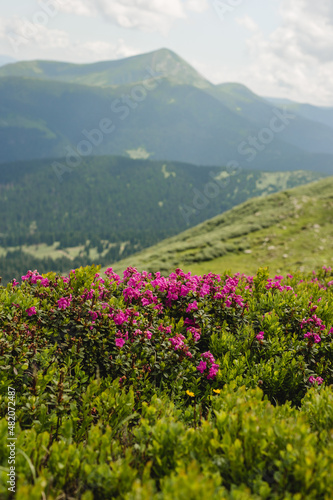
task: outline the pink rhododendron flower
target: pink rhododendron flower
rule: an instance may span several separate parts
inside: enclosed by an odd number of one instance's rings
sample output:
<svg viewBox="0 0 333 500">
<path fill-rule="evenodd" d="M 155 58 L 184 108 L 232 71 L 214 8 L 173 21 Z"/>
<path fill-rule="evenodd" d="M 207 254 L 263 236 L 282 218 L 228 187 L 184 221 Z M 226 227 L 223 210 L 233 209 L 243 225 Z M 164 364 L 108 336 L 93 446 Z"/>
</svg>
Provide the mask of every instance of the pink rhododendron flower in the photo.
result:
<svg viewBox="0 0 333 500">
<path fill-rule="evenodd" d="M 110 266 L 110 268 L 107 268 L 106 272 L 105 270 L 105 274 L 109 277 L 109 279 L 116 282 L 120 280 L 120 276 L 113 272 L 113 270 Z"/>
<path fill-rule="evenodd" d="M 27 309 L 26 308 L 26 312 L 28 315 L 30 317 L 36 314 L 36 310 L 35 306 L 33 306 L 31 307 Z"/>
<path fill-rule="evenodd" d="M 183 285 L 182 285 L 180 290 L 180 294 L 181 296 L 185 296 L 190 292 L 191 288 L 187 286 Z"/>
<path fill-rule="evenodd" d="M 125 340 L 122 338 L 116 338 L 115 342 L 116 346 L 122 348 L 125 343 Z"/>
<path fill-rule="evenodd" d="M 187 327 L 187 331 L 192 334 L 192 335 L 194 342 L 196 342 L 200 340 L 201 336 L 201 329 L 200 329 L 193 327 Z"/>
<path fill-rule="evenodd" d="M 308 333 L 304 334 L 304 338 L 310 338 L 312 337 L 314 341 L 314 343 L 320 343 L 321 341 L 321 337 L 319 335 L 312 332 L 306 332 Z"/>
<path fill-rule="evenodd" d="M 207 367 L 207 363 L 202 360 L 201 360 L 198 366 L 197 365 L 197 369 L 202 375 L 203 373 L 206 369 Z"/>
<path fill-rule="evenodd" d="M 183 335 L 179 334 L 178 334 L 174 337 L 169 338 L 169 340 L 176 350 L 178 350 L 185 346 L 184 342 L 185 338 Z"/>
<path fill-rule="evenodd" d="M 198 308 L 198 306 L 197 301 L 193 301 L 195 302 L 190 303 L 187 308 L 186 311 L 188 313 L 192 311 L 193 310 L 197 310 Z"/>
<path fill-rule="evenodd" d="M 204 284 L 201 288 L 200 293 L 200 297 L 204 297 L 205 295 L 209 294 L 210 290 L 210 287 L 206 284 Z"/>
<path fill-rule="evenodd" d="M 114 319 L 115 324 L 119 326 L 126 322 L 128 320 L 128 316 L 122 312 L 120 312 L 116 314 L 113 319 Z"/>
<path fill-rule="evenodd" d="M 260 332 L 258 332 L 260 333 L 256 335 L 256 339 L 259 341 L 264 340 L 264 332 L 262 331 Z"/>
<path fill-rule="evenodd" d="M 59 309 L 63 309 L 63 310 L 70 306 L 72 300 L 72 296 L 70 293 L 70 297 L 64 297 L 60 298 L 57 302 L 58 306 Z"/>
<path fill-rule="evenodd" d="M 215 363 L 215 360 L 213 356 L 210 352 L 211 351 L 208 351 L 206 352 L 202 354 L 201 353 L 201 357 L 202 357 L 209 360 L 210 363 L 213 364 Z"/>
<path fill-rule="evenodd" d="M 320 377 L 315 378 L 314 376 L 310 376 L 309 378 L 309 382 L 312 384 L 316 383 L 316 381 L 318 385 L 321 385 L 323 383 L 323 379 Z"/>
<path fill-rule="evenodd" d="M 95 311 L 89 311 L 90 317 L 91 315 L 91 320 L 94 321 L 98 318 L 98 313 Z"/>
<path fill-rule="evenodd" d="M 36 269 L 33 273 L 30 269 L 25 276 L 21 276 L 22 281 L 26 281 L 27 280 L 36 274 L 38 274 Z"/>
<path fill-rule="evenodd" d="M 217 374 L 219 369 L 219 365 L 217 364 L 212 364 L 211 368 L 209 370 L 209 374 L 207 375 L 207 379 L 209 380 L 215 378 Z"/>
</svg>

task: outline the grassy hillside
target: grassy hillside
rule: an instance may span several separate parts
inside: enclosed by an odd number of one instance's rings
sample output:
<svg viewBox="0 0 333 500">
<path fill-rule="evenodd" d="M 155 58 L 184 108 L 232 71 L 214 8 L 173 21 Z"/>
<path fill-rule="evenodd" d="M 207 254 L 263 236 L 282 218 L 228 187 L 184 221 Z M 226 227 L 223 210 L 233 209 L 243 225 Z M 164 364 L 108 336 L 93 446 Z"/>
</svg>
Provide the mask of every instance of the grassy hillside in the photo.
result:
<svg viewBox="0 0 333 500">
<path fill-rule="evenodd" d="M 102 119 L 112 120 L 114 129 L 95 144 L 92 138 L 91 155 L 115 154 L 202 164 L 218 165 L 237 160 L 244 168 L 276 171 L 306 169 L 332 174 L 333 153 L 332 130 L 325 124 L 319 124 L 296 114 L 293 119 L 276 118 L 277 111 L 272 104 L 257 96 L 244 87 L 236 84 L 212 85 L 176 54 L 165 49 L 123 60 L 84 65 L 39 61 L 14 64 L 0 68 L 0 139 L 1 145 L 0 162 L 65 156 L 69 146 L 77 150 L 89 131 L 99 128 Z M 146 91 L 142 86 L 143 81 L 151 88 Z M 258 141 L 255 147 L 248 142 L 254 139 Z M 153 68 L 155 73 L 149 74 L 147 67 Z M 270 130 L 271 123 L 277 132 Z"/>
<path fill-rule="evenodd" d="M 320 174 L 302 171 L 296 172 L 266 173 L 258 171 L 228 174 L 224 167 L 209 168 L 170 162 L 156 162 L 118 157 L 93 157 L 84 161 L 77 169 L 63 175 L 60 182 L 51 166 L 52 162 L 38 161 L 3 165 L 0 171 L 0 210 L 2 214 L 0 221 L 0 275 L 5 280 L 20 276 L 27 266 L 33 269 L 37 267 L 43 272 L 50 270 L 66 271 L 74 266 L 85 265 L 96 262 L 104 265 L 118 260 L 223 212 L 254 196 L 261 196 L 318 179 Z M 216 197 L 206 200 L 201 210 L 195 209 L 196 203 L 203 203 L 196 195 L 199 191 L 202 197 L 207 185 L 213 182 L 215 177 L 222 182 Z"/>
<path fill-rule="evenodd" d="M 158 269 L 167 272 L 177 266 L 198 273 L 223 272 L 227 269 L 236 272 L 253 273 L 259 264 L 269 266 L 272 272 L 291 271 L 296 269 L 308 271 L 320 265 L 331 265 L 333 261 L 332 253 L 333 243 L 333 176 L 324 180 L 266 197 L 250 200 L 231 210 L 172 238 L 166 240 L 114 266 L 117 271 L 131 265 L 141 270 L 154 271 Z"/>
</svg>

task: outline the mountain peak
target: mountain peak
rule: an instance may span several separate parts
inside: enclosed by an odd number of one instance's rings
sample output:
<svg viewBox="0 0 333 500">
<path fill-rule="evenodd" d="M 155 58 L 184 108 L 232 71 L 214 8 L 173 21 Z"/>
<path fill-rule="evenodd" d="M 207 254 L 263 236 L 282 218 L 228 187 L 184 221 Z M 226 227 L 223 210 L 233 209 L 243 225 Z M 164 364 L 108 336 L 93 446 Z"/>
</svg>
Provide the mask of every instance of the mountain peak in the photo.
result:
<svg viewBox="0 0 333 500">
<path fill-rule="evenodd" d="M 191 85 L 200 88 L 207 88 L 212 86 L 212 84 L 184 59 L 172 50 L 166 48 L 162 48 L 150 53 L 151 57 L 151 64 L 154 70 L 161 73 L 163 77 L 174 83 L 178 84 Z"/>
</svg>

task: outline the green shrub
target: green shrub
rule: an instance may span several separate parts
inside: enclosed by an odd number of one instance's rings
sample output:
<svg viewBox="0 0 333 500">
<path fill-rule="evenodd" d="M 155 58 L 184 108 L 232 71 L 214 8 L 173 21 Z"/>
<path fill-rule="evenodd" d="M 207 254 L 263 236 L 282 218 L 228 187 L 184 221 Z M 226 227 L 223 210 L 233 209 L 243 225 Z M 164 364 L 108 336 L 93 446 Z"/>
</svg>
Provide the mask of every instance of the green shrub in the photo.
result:
<svg viewBox="0 0 333 500">
<path fill-rule="evenodd" d="M 207 275 L 203 278 L 186 275 L 178 270 L 167 278 L 138 273 L 130 268 L 122 280 L 109 269 L 103 281 L 95 268 L 77 269 L 64 279 L 54 274 L 39 276 L 37 272 L 28 274 L 21 285 L 14 283 L 0 289 L 0 412 L 0 498 L 9 499 L 14 497 L 8 489 L 8 405 L 15 388 L 16 497 L 25 500 L 36 498 L 58 499 L 62 496 L 86 500 L 123 499 L 215 498 L 236 499 L 333 499 L 333 417 L 332 342 L 333 324 L 332 271 L 325 268 L 316 275 L 269 279 L 267 269 L 260 270 L 255 277 Z"/>
</svg>

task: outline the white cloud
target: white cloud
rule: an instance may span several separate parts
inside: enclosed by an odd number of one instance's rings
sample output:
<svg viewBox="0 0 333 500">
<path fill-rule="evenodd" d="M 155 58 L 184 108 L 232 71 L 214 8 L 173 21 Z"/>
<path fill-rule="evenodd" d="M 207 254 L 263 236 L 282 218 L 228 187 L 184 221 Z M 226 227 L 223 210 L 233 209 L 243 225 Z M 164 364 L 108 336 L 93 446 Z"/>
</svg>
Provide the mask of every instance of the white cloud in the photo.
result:
<svg viewBox="0 0 333 500">
<path fill-rule="evenodd" d="M 57 29 L 51 29 L 46 26 L 39 25 L 25 19 L 13 18 L 9 20 L 0 17 L 0 49 L 7 53 L 9 45 L 17 58 L 26 59 L 33 49 L 34 54 L 38 45 L 38 57 L 48 59 L 52 56 L 61 59 L 63 58 L 57 54 L 66 54 L 66 60 L 73 60 L 77 62 L 86 62 L 100 60 L 109 60 L 127 57 L 140 53 L 139 49 L 127 45 L 124 40 L 120 38 L 112 43 L 98 40 L 86 42 L 76 39 L 71 39 L 70 35 L 64 31 Z"/>
<path fill-rule="evenodd" d="M 246 84 L 255 91 L 264 95 L 273 95 L 324 105 L 333 105 L 333 2 L 329 0 L 292 0 L 282 0 L 281 5 L 281 25 L 268 36 L 264 35 L 260 30 L 255 30 L 251 19 L 245 18 L 239 22 L 252 31 L 252 35 L 247 42 L 248 53 L 251 61 L 247 67 L 239 71 L 234 77 Z"/>
<path fill-rule="evenodd" d="M 77 0 L 53 0 L 58 3 L 59 9 L 64 12 L 92 17 L 99 13 L 104 19 L 123 28 L 138 29 L 150 32 L 161 32 L 166 35 L 174 22 L 180 19 L 185 19 L 190 11 L 200 13 L 209 8 L 208 0 L 187 0 L 184 2 L 180 0 Z"/>
<path fill-rule="evenodd" d="M 209 5 L 208 0 L 187 0 L 185 7 L 190 11 L 196 12 L 197 13 L 201 13 L 205 11 L 209 8 Z"/>
<path fill-rule="evenodd" d="M 97 12 L 94 0 L 52 0 L 52 3 L 57 6 L 58 10 L 66 13 L 72 13 L 78 15 L 90 17 L 95 15 Z"/>
<path fill-rule="evenodd" d="M 15 18 L 9 19 L 0 18 L 0 39 L 3 45 L 5 41 L 11 46 L 12 51 L 17 57 L 20 51 L 32 43 L 37 44 L 43 47 L 43 49 L 66 48 L 70 43 L 70 39 L 68 33 L 58 29 L 49 29 L 47 25 L 38 24 L 24 18 Z"/>
<path fill-rule="evenodd" d="M 259 27 L 258 26 L 253 19 L 249 16 L 244 16 L 246 17 L 236 19 L 237 23 L 245 28 L 251 32 L 255 32 L 258 31 Z"/>
<path fill-rule="evenodd" d="M 102 41 L 98 41 L 82 43 L 77 42 L 70 47 L 70 55 L 75 61 L 88 62 L 94 62 L 98 60 L 110 60 L 123 58 L 137 55 L 140 51 L 127 45 L 123 39 L 118 39 L 116 43 L 114 44 Z"/>
</svg>

